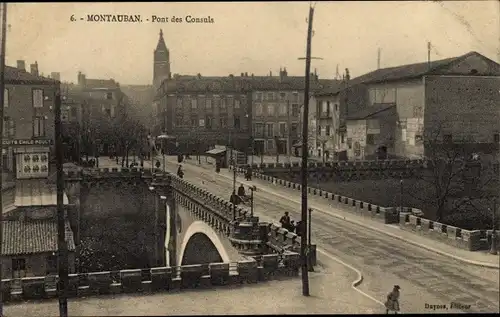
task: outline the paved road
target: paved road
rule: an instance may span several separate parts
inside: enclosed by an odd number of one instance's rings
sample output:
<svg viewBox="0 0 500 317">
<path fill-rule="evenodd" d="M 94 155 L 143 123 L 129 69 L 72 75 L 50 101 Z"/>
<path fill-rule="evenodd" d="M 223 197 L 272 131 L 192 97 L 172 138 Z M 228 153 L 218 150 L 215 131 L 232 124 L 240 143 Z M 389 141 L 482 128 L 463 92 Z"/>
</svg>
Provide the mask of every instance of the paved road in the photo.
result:
<svg viewBox="0 0 500 317">
<path fill-rule="evenodd" d="M 395 283 L 402 287 L 401 307 L 404 312 L 426 313 L 435 312 L 453 312 L 449 303 L 454 302 L 471 306 L 463 312 L 498 312 L 500 279 L 498 270 L 482 268 L 457 261 L 380 234 L 367 228 L 343 221 L 320 212 L 315 212 L 313 219 L 313 240 L 323 249 L 362 271 L 365 279 L 360 288 L 375 298 L 382 301 Z M 188 163 L 183 163 L 186 174 L 184 178 L 228 200 L 232 187 L 232 180 L 215 173 L 213 166 L 201 167 Z M 259 190 L 255 196 L 256 215 L 263 214 L 277 221 L 286 209 L 294 219 L 299 219 L 300 205 L 295 202 L 280 198 L 264 190 L 263 186 L 273 186 L 259 184 Z M 167 170 L 175 172 L 178 165 L 174 158 L 168 158 Z M 426 305 L 447 305 L 448 310 L 444 311 L 426 308 Z M 273 191 L 279 190 L 276 186 Z"/>
<path fill-rule="evenodd" d="M 128 295 L 92 297 L 69 300 L 69 316 L 112 316 L 195 315 L 214 315 L 297 314 L 377 314 L 383 312 L 383 307 L 363 296 L 351 288 L 351 283 L 358 277 L 354 273 L 336 262 L 326 260 L 324 268 L 320 268 L 320 272 L 310 274 L 311 297 L 302 297 L 300 279 L 293 279 L 273 281 L 240 287 L 230 287 L 196 291 L 192 290 L 175 293 L 165 293 L 150 295 Z M 4 310 L 6 317 L 30 316 L 58 316 L 58 300 L 49 301 L 6 304 Z"/>
</svg>

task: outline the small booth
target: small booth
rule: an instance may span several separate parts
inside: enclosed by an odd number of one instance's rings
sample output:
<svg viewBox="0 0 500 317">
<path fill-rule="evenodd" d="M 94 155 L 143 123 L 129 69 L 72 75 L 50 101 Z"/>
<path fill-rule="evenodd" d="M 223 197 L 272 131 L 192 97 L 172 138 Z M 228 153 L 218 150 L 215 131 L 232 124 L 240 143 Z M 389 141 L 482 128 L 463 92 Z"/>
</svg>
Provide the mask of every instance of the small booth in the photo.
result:
<svg viewBox="0 0 500 317">
<path fill-rule="evenodd" d="M 211 162 L 215 167 L 217 161 L 220 163 L 221 168 L 225 168 L 228 166 L 229 160 L 228 154 L 228 150 L 226 146 L 216 145 L 214 145 L 216 146 L 212 149 L 206 152 L 205 153 L 207 157 L 207 161 L 210 157 Z"/>
</svg>

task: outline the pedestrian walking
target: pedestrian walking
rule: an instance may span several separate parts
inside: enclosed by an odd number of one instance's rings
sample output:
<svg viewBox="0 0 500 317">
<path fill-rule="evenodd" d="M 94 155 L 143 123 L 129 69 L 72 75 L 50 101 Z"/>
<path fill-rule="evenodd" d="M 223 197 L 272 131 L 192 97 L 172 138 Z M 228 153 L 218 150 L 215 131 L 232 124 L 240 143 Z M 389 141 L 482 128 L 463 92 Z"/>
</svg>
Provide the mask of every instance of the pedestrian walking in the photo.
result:
<svg viewBox="0 0 500 317">
<path fill-rule="evenodd" d="M 184 174 L 182 167 L 182 165 L 179 165 L 177 172 L 177 176 L 181 178 L 183 178 Z"/>
<path fill-rule="evenodd" d="M 394 312 L 394 314 L 397 314 L 400 310 L 399 302 L 400 292 L 400 287 L 399 285 L 395 285 L 392 291 L 388 294 L 387 299 L 385 303 L 386 310 L 386 314 L 389 314 L 390 311 Z"/>
</svg>

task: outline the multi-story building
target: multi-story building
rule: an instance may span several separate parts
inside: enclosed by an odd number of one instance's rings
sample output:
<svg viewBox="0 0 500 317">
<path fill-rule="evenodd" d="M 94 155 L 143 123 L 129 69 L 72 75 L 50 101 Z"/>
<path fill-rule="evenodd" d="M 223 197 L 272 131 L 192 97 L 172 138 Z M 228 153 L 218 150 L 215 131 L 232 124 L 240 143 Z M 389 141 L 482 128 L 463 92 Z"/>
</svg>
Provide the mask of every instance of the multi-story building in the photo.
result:
<svg viewBox="0 0 500 317">
<path fill-rule="evenodd" d="M 63 128 L 67 149 L 67 156 L 77 160 L 80 156 L 80 150 L 91 155 L 96 153 L 107 154 L 113 151 L 112 130 L 116 125 L 115 121 L 119 119 L 126 114 L 128 102 L 127 96 L 122 92 L 119 84 L 112 79 L 105 80 L 101 79 L 87 79 L 85 75 L 79 72 L 77 84 L 65 83 L 62 86 L 62 114 Z M 83 144 L 81 139 L 90 141 Z M 91 141 L 92 145 L 86 144 Z"/>
<path fill-rule="evenodd" d="M 500 128 L 498 124 L 500 117 L 498 110 L 500 95 L 497 90 L 500 85 L 500 65 L 476 52 L 471 52 L 462 56 L 435 61 L 376 70 L 352 80 L 362 84 L 366 101 L 364 109 L 351 112 L 346 117 L 356 121 L 372 118 L 366 122 L 365 133 L 353 133 L 354 129 L 347 129 L 347 141 L 351 159 L 363 159 L 384 151 L 390 156 L 413 158 L 426 156 L 426 144 L 432 141 L 436 142 L 472 144 L 492 144 L 498 147 Z M 392 117 L 392 107 L 396 114 L 393 120 L 374 120 L 373 115 L 381 116 L 383 112 Z M 387 135 L 387 125 L 395 126 L 391 135 Z M 363 119 L 359 115 L 360 111 L 364 113 Z M 355 125 L 359 128 L 359 121 Z"/>
<path fill-rule="evenodd" d="M 257 154 L 263 154 L 272 155 L 277 154 L 298 155 L 299 149 L 296 145 L 300 145 L 301 127 L 300 125 L 302 108 L 304 104 L 304 99 L 305 77 L 301 76 L 288 76 L 286 69 L 280 70 L 279 76 L 272 76 L 272 72 L 267 76 L 251 76 L 252 94 L 252 109 L 253 127 L 254 149 Z M 319 79 L 316 73 L 311 73 L 310 78 L 311 96 L 318 90 L 328 87 L 333 87 L 339 83 L 334 80 L 329 80 Z M 310 112 L 310 119 L 312 114 L 317 112 Z"/>
<path fill-rule="evenodd" d="M 37 63 L 31 65 L 30 72 L 25 71 L 25 61 L 19 60 L 17 64 L 17 68 L 5 66 L 4 114 L 3 165 L 6 171 L 14 174 L 16 178 L 46 178 L 49 174 L 49 163 L 54 153 L 54 104 L 56 91 L 59 87 L 59 81 L 39 76 Z"/>
<path fill-rule="evenodd" d="M 157 105 L 159 110 L 160 126 L 159 130 L 176 138 L 179 151 L 191 153 L 207 151 L 211 146 L 218 144 L 230 145 L 241 151 L 247 151 L 250 142 L 251 114 L 250 107 L 251 98 L 250 87 L 245 77 L 238 77 L 231 75 L 227 77 L 205 77 L 199 76 L 176 76 L 172 79 L 163 81 L 157 96 Z"/>
</svg>

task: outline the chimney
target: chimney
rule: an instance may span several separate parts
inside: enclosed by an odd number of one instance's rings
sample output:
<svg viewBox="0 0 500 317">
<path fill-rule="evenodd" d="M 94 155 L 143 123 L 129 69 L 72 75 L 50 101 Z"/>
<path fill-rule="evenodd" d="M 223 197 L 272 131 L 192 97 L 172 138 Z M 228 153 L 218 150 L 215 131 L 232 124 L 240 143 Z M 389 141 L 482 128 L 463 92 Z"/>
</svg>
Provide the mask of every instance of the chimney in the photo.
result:
<svg viewBox="0 0 500 317">
<path fill-rule="evenodd" d="M 242 77 L 244 77 L 244 73 L 242 71 L 241 76 Z"/>
<path fill-rule="evenodd" d="M 26 71 L 25 62 L 24 60 L 17 60 L 17 67 L 19 70 Z"/>
<path fill-rule="evenodd" d="M 248 73 L 246 71 L 245 73 L 245 77 L 248 77 Z"/>
<path fill-rule="evenodd" d="M 35 62 L 34 64 L 30 64 L 30 73 L 35 76 L 39 76 L 38 65 L 36 61 Z"/>
<path fill-rule="evenodd" d="M 78 85 L 82 87 L 86 86 L 86 77 L 83 73 L 79 72 L 78 73 Z"/>
<path fill-rule="evenodd" d="M 234 78 L 234 75 L 232 74 L 229 75 L 230 78 Z"/>
<path fill-rule="evenodd" d="M 54 80 L 60 81 L 60 73 L 58 72 L 51 72 L 51 78 L 56 79 Z"/>
<path fill-rule="evenodd" d="M 272 71 L 270 71 L 269 74 L 270 77 L 272 77 Z"/>
<path fill-rule="evenodd" d="M 198 80 L 199 79 L 201 79 L 201 74 L 199 72 L 197 75 Z"/>
<path fill-rule="evenodd" d="M 346 81 L 349 81 L 350 79 L 349 69 L 347 67 L 345 70 L 346 73 L 345 76 Z"/>
<path fill-rule="evenodd" d="M 280 72 L 279 77 L 280 75 L 280 81 L 284 81 L 283 80 L 287 75 L 286 68 L 283 69 L 283 71 L 280 67 Z"/>
<path fill-rule="evenodd" d="M 254 76 L 253 72 L 251 75 L 252 79 Z"/>
</svg>

